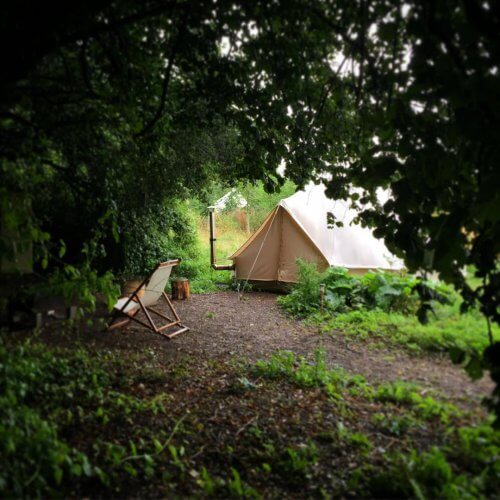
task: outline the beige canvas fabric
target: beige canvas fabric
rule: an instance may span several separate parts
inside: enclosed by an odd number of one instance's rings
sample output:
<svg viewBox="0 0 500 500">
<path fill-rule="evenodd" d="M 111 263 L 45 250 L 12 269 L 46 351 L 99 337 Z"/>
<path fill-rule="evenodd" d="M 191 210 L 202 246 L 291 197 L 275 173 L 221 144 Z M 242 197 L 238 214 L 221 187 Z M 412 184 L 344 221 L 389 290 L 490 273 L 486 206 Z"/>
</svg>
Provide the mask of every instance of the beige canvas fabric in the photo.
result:
<svg viewBox="0 0 500 500">
<path fill-rule="evenodd" d="M 145 306 L 150 306 L 155 304 L 158 300 L 164 291 L 166 286 L 172 270 L 172 266 L 158 267 L 155 272 L 151 276 L 145 287 L 145 292 L 141 299 Z"/>
<path fill-rule="evenodd" d="M 357 274 L 363 273 L 370 269 L 398 270 L 403 268 L 403 263 L 389 252 L 382 241 L 374 237 L 371 230 L 351 223 L 356 215 L 355 211 L 349 208 L 347 202 L 330 200 L 326 197 L 324 185 L 310 185 L 304 189 L 285 199 L 271 212 L 262 225 L 240 249 L 229 258 L 234 261 L 236 277 L 240 279 L 267 281 L 293 282 L 297 280 L 296 258 L 317 263 L 320 270 L 329 266 L 342 266 Z M 336 220 L 343 221 L 344 227 L 328 228 L 327 212 L 332 212 Z"/>
<path fill-rule="evenodd" d="M 278 206 L 268 216 L 261 226 L 237 253 L 241 253 L 235 261 L 235 274 L 238 279 L 246 279 L 251 275 L 252 279 L 266 281 L 274 281 L 277 279 L 280 251 L 281 227 L 281 213 Z M 235 258 L 236 254 L 230 258 Z"/>
<path fill-rule="evenodd" d="M 166 266 L 164 267 L 158 267 L 151 276 L 144 288 L 144 293 L 141 297 L 141 301 L 146 307 L 154 305 L 161 296 L 165 289 L 172 270 L 172 266 Z M 139 308 L 138 302 L 129 299 L 131 297 L 125 297 L 119 299 L 113 308 L 120 310 L 124 307 L 128 300 L 129 302 L 123 310 L 124 313 L 129 313 Z"/>
<path fill-rule="evenodd" d="M 139 302 L 132 301 L 131 302 L 129 297 L 125 297 L 118 299 L 118 300 L 114 306 L 114 308 L 118 310 L 122 310 L 125 313 L 130 313 L 135 310 L 139 308 L 141 306 L 137 303 Z M 124 309 L 123 308 L 127 302 L 129 302 L 128 303 Z"/>
<path fill-rule="evenodd" d="M 279 206 L 272 211 L 262 225 L 237 253 L 230 257 L 235 261 L 235 271 L 237 279 L 246 279 L 250 276 L 252 280 L 271 281 L 295 282 L 297 270 L 296 265 L 297 254 L 307 261 L 317 262 L 320 268 L 324 269 L 328 266 L 328 262 L 319 250 L 296 222 L 283 207 Z"/>
</svg>

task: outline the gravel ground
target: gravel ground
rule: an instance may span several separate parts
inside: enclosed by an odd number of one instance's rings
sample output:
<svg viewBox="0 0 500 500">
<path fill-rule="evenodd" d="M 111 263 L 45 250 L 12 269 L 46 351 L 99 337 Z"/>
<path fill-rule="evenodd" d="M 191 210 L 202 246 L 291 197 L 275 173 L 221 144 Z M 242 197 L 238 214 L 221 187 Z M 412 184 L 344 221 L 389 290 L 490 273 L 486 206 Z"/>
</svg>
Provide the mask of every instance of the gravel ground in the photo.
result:
<svg viewBox="0 0 500 500">
<path fill-rule="evenodd" d="M 453 365 L 447 358 L 434 355 L 411 356 L 398 349 L 384 349 L 376 348 L 368 342 L 347 340 L 340 334 L 322 334 L 316 329 L 286 316 L 276 305 L 276 295 L 270 293 L 248 292 L 240 301 L 236 292 L 219 292 L 192 296 L 188 301 L 175 302 L 175 306 L 189 330 L 170 341 L 134 323 L 124 328 L 108 332 L 85 329 L 78 335 L 81 342 L 94 346 L 134 351 L 153 350 L 158 358 L 169 361 L 187 356 L 202 359 L 225 359 L 234 357 L 254 360 L 268 356 L 275 350 L 283 349 L 306 355 L 311 354 L 318 346 L 323 346 L 331 363 L 339 365 L 351 373 L 361 373 L 371 382 L 391 381 L 396 379 L 411 381 L 423 386 L 435 389 L 460 406 L 475 407 L 494 387 L 488 376 L 474 383 L 460 368 Z M 47 332 L 42 335 L 49 342 L 61 343 L 61 339 Z M 74 335 L 64 337 L 69 341 L 74 341 Z M 168 312 L 163 304 L 158 310 Z"/>
</svg>

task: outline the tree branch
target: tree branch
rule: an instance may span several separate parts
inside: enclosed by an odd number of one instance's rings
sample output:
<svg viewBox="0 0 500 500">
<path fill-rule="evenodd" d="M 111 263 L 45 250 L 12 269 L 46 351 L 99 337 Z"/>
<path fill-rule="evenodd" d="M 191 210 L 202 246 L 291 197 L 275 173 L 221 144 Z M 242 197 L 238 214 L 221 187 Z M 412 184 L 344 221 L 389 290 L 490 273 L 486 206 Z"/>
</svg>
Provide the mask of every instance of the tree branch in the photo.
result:
<svg viewBox="0 0 500 500">
<path fill-rule="evenodd" d="M 324 88 L 322 96 L 317 109 L 308 126 L 304 139 L 306 141 L 308 140 L 314 124 L 320 117 L 322 113 L 328 97 L 332 89 L 334 84 L 344 65 L 347 60 L 347 56 L 345 56 L 333 75 L 329 79 Z M 294 152 L 300 146 L 298 146 L 290 152 Z"/>
<path fill-rule="evenodd" d="M 160 103 L 153 117 L 142 129 L 142 130 L 135 135 L 137 137 L 143 136 L 150 132 L 162 116 L 165 108 L 167 93 L 168 95 L 168 89 L 171 77 L 172 69 L 173 65 L 182 36 L 183 35 L 186 22 L 184 21 L 180 29 L 172 46 L 171 52 L 165 72 L 163 80 L 162 91 L 160 99 Z"/>
<path fill-rule="evenodd" d="M 21 116 L 9 111 L 1 111 L 0 113 L 0 117 L 4 117 L 5 118 L 10 119 L 18 123 L 34 129 L 38 129 L 37 128 L 33 123 L 26 119 Z"/>
<path fill-rule="evenodd" d="M 79 55 L 79 59 L 81 72 L 83 80 L 90 94 L 94 97 L 98 97 L 98 95 L 95 91 L 92 85 L 91 80 L 88 62 L 86 57 L 87 41 L 85 41 L 82 45 Z"/>
</svg>

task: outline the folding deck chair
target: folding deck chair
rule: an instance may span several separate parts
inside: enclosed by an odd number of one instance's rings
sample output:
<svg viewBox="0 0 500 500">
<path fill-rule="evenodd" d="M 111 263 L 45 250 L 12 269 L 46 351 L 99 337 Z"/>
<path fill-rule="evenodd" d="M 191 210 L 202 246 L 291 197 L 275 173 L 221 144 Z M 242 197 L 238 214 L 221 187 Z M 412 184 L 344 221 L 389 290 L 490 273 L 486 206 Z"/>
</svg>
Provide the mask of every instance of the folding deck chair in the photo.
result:
<svg viewBox="0 0 500 500">
<path fill-rule="evenodd" d="M 179 264 L 180 259 L 168 261 L 158 264 L 152 272 L 136 289 L 129 297 L 120 298 L 117 302 L 114 307 L 112 319 L 108 325 L 108 330 L 125 326 L 132 321 L 136 322 L 158 334 L 170 339 L 181 333 L 188 331 L 190 329 L 183 325 L 181 320 L 164 290 L 170 276 L 173 267 Z M 162 313 L 157 311 L 151 307 L 157 303 L 161 296 L 176 319 L 172 319 Z M 163 324 L 157 325 L 153 320 L 152 314 L 161 318 Z M 144 314 L 146 321 L 137 318 L 136 316 L 141 310 Z M 143 288 L 144 294 L 138 294 Z M 125 319 L 121 319 L 124 315 Z M 167 330 L 174 330 L 170 332 Z"/>
</svg>

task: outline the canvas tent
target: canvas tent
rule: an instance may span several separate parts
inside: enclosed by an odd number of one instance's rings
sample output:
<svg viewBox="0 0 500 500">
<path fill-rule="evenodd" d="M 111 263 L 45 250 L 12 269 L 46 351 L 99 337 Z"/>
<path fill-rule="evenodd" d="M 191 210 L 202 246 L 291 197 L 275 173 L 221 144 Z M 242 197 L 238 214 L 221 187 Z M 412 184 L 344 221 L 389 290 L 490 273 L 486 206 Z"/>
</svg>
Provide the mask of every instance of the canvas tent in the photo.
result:
<svg viewBox="0 0 500 500">
<path fill-rule="evenodd" d="M 246 207 L 248 203 L 246 199 L 235 189 L 237 188 L 233 188 L 214 203 L 214 207 L 216 211 L 222 211 L 226 209 L 228 205 L 241 209 Z"/>
<path fill-rule="evenodd" d="M 239 250 L 230 257 L 234 264 L 236 278 L 258 282 L 291 283 L 297 280 L 297 258 L 318 263 L 319 269 L 325 269 L 329 266 L 344 266 L 354 273 L 363 273 L 371 269 L 399 270 L 403 268 L 402 262 L 391 254 L 387 249 L 384 242 L 374 237 L 371 230 L 351 223 L 357 214 L 345 201 L 339 200 L 334 201 L 326 197 L 324 186 L 311 184 L 302 191 L 280 201 L 278 205 L 267 217 L 260 227 Z M 336 220 L 344 222 L 344 227 L 328 227 L 327 212 L 332 212 Z"/>
</svg>

